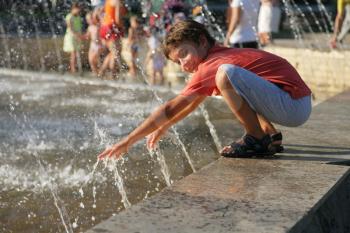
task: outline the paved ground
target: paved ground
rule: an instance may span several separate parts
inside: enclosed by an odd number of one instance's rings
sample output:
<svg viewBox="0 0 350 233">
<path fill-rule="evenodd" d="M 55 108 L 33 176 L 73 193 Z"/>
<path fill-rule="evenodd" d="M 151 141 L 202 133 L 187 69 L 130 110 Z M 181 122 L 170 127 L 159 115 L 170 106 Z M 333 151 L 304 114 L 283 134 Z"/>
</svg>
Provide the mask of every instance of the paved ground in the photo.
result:
<svg viewBox="0 0 350 233">
<path fill-rule="evenodd" d="M 345 232 L 344 229 L 350 229 L 349 223 L 345 227 L 342 216 L 328 220 L 327 216 L 335 213 L 340 215 L 349 207 L 350 201 L 349 195 L 342 194 L 342 202 L 335 204 L 340 198 L 335 194 L 342 184 L 342 190 L 349 190 L 350 184 L 349 167 L 341 161 L 350 160 L 350 138 L 348 134 L 350 130 L 350 90 L 337 96 L 315 107 L 310 120 L 302 127 L 294 129 L 285 129 L 284 133 L 286 140 L 286 152 L 277 158 L 271 159 L 230 159 L 222 158 L 199 171 L 179 181 L 169 188 L 141 203 L 135 205 L 91 229 L 88 233 L 101 232 L 116 232 L 120 233 L 133 232 L 192 232 L 243 232 L 247 233 L 256 232 L 286 232 L 292 228 L 292 232 L 301 232 L 306 229 L 310 232 L 326 232 L 333 227 L 343 227 L 334 232 Z M 331 209 L 343 205 L 344 211 Z M 315 218 L 316 213 L 320 213 L 321 217 Z M 330 162 L 340 164 L 331 166 Z M 347 179 L 347 186 L 343 185 Z"/>
</svg>

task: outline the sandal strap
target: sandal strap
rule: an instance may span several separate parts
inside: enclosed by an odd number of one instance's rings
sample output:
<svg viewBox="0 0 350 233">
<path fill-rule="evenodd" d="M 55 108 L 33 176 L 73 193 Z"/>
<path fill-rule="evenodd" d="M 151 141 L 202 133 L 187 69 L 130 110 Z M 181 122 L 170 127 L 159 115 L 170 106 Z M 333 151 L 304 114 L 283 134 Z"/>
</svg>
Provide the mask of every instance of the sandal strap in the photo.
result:
<svg viewBox="0 0 350 233">
<path fill-rule="evenodd" d="M 281 141 L 283 138 L 282 134 L 280 131 L 279 133 L 273 134 L 271 136 L 272 141 Z"/>
<path fill-rule="evenodd" d="M 253 136 L 249 135 L 244 135 L 241 139 L 235 142 L 230 145 L 232 151 L 225 153 L 221 154 L 224 156 L 231 157 L 239 157 L 244 156 L 244 157 L 261 154 L 271 154 L 271 152 L 269 148 L 272 142 L 270 135 L 265 135 L 262 139 L 258 139 Z"/>
<path fill-rule="evenodd" d="M 264 151 L 268 150 L 268 149 L 272 142 L 270 135 L 265 135 L 262 139 L 258 139 L 253 136 L 249 135 L 245 135 L 243 139 L 243 140 L 247 147 L 251 148 L 252 149 L 257 152 Z"/>
</svg>

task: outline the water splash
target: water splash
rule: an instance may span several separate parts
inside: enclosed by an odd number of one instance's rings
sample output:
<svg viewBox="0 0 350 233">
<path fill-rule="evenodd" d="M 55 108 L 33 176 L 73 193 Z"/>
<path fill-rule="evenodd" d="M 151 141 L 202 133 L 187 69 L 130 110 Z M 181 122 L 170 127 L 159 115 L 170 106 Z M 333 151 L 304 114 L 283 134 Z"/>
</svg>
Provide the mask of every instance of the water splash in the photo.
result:
<svg viewBox="0 0 350 233">
<path fill-rule="evenodd" d="M 196 169 L 190 156 L 184 144 L 181 139 L 177 130 L 176 126 L 172 126 L 171 129 L 173 132 L 176 138 L 178 144 L 182 150 L 193 172 L 196 172 Z M 157 92 L 151 85 L 147 79 L 147 75 L 146 75 L 144 70 L 141 65 L 139 59 L 136 59 L 136 65 L 141 74 L 141 78 L 142 77 L 145 84 L 149 86 L 151 91 L 156 99 L 160 104 L 163 104 L 164 103 L 163 99 L 159 96 Z"/>
<path fill-rule="evenodd" d="M 317 36 L 312 28 L 310 23 L 306 17 L 305 13 L 303 13 L 303 12 L 300 8 L 295 2 L 294 0 L 291 0 L 291 2 L 293 6 L 302 17 L 309 31 L 314 37 L 316 42 L 315 45 L 318 49 L 322 48 L 320 47 L 321 43 Z M 316 24 L 319 26 L 319 30 L 322 31 L 322 26 L 321 28 L 319 22 L 317 18 L 313 18 L 315 19 Z M 311 15 L 314 17 L 316 17 L 315 16 L 308 2 L 307 5 L 311 10 Z M 307 1 L 305 0 L 304 0 L 305 2 Z"/>
<path fill-rule="evenodd" d="M 92 206 L 95 210 L 96 206 L 96 197 L 97 191 L 96 190 L 96 186 L 93 186 L 92 190 L 93 188 L 92 192 L 93 200 L 93 204 Z"/>
<path fill-rule="evenodd" d="M 54 204 L 60 216 L 61 220 L 66 232 L 69 233 L 73 233 L 73 230 L 72 225 L 70 222 L 70 218 L 65 208 L 64 203 L 59 197 L 57 190 L 52 184 L 53 183 L 48 183 L 48 186 L 52 196 L 54 200 Z M 39 165 L 40 170 L 44 173 L 45 173 L 45 169 L 37 153 L 35 153 L 33 154 L 36 160 Z"/>
<path fill-rule="evenodd" d="M 118 161 L 121 161 L 123 164 L 124 159 L 123 158 L 119 160 L 117 160 L 113 159 L 112 162 L 114 169 L 114 174 L 115 184 L 117 187 L 122 199 L 122 202 L 124 206 L 126 209 L 130 207 L 131 205 L 127 197 L 127 194 L 125 189 L 123 180 L 118 170 Z"/>
<path fill-rule="evenodd" d="M 170 172 L 168 167 L 166 163 L 164 155 L 162 154 L 159 148 L 154 149 L 156 150 L 149 150 L 149 152 L 152 158 L 153 158 L 154 154 L 160 166 L 161 170 L 162 173 L 167 186 L 171 186 L 172 182 L 172 180 L 170 178 Z"/>
<path fill-rule="evenodd" d="M 204 115 L 205 122 L 209 129 L 211 135 L 218 151 L 219 152 L 221 150 L 222 146 L 222 144 L 219 138 L 215 128 L 211 121 L 210 120 L 209 114 L 207 110 L 204 105 L 205 104 L 201 104 L 200 106 L 200 110 L 201 110 L 203 117 Z"/>
<path fill-rule="evenodd" d="M 60 198 L 58 194 L 57 189 L 52 183 L 52 179 L 48 181 L 50 182 L 42 183 L 41 187 L 43 188 L 47 186 L 49 189 L 54 201 L 54 204 L 58 212 L 63 225 L 65 229 L 66 233 L 73 233 L 73 230 L 72 225 L 70 222 L 70 218 L 65 208 L 64 203 Z M 44 174 L 44 177 L 50 177 L 41 160 L 36 150 L 31 154 L 34 156 L 35 160 L 39 166 L 39 169 L 42 174 Z M 16 121 L 17 117 L 14 113 L 13 113 L 15 109 L 16 103 L 13 102 L 13 99 L 11 94 L 9 106 L 11 111 L 9 112 L 10 116 L 14 118 Z M 22 124 L 26 124 L 32 129 L 36 132 L 33 126 L 28 120 L 25 114 L 23 112 L 24 123 Z M 32 139 L 26 130 L 24 133 L 29 142 Z M 42 182 L 41 178 L 40 181 Z"/>
<path fill-rule="evenodd" d="M 290 1 L 284 0 L 282 0 L 284 6 L 285 12 L 289 20 L 292 30 L 294 37 L 299 43 L 300 47 L 304 47 L 304 43 L 302 39 L 302 33 L 300 25 L 298 24 L 297 17 L 291 5 L 290 6 Z"/>
</svg>

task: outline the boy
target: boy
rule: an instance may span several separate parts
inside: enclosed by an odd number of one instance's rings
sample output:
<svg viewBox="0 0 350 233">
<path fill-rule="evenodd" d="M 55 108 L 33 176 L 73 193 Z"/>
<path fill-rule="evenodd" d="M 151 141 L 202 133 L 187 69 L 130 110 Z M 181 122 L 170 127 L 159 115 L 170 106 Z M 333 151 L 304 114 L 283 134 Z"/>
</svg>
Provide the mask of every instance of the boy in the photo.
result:
<svg viewBox="0 0 350 233">
<path fill-rule="evenodd" d="M 311 112 L 311 91 L 302 80 L 295 69 L 284 59 L 272 54 L 257 49 L 239 49 L 222 47 L 218 46 L 203 25 L 191 20 L 176 23 L 170 30 L 163 43 L 165 56 L 180 65 L 184 71 L 194 73 L 191 79 L 181 94 L 161 106 L 138 127 L 125 138 L 99 155 L 100 159 L 113 156 L 118 157 L 127 152 L 129 147 L 137 141 L 148 135 L 147 145 L 152 149 L 169 127 L 189 114 L 208 96 L 221 94 L 229 107 L 245 129 L 246 133 L 241 139 L 224 148 L 221 152 L 222 155 L 232 157 L 247 157 L 255 155 L 270 155 L 276 152 L 270 144 L 278 144 L 282 142 L 272 142 L 271 136 L 278 133 L 271 122 L 294 127 L 303 124 L 308 118 Z M 280 135 L 276 140 L 282 140 Z"/>
</svg>

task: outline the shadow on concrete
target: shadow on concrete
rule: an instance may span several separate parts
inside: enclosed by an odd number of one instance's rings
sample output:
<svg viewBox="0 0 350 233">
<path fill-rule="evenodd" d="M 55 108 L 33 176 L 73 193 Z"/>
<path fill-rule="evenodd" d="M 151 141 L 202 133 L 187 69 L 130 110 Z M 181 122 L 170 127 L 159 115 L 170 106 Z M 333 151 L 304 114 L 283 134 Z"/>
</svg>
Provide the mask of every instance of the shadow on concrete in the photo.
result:
<svg viewBox="0 0 350 233">
<path fill-rule="evenodd" d="M 350 160 L 350 148 L 340 147 L 323 146 L 305 145 L 285 145 L 285 152 L 283 152 L 287 154 L 302 155 L 319 155 L 317 156 L 328 155 L 330 156 L 335 155 L 340 155 L 345 156 L 343 155 L 348 155 Z M 294 147 L 300 147 L 298 148 L 292 148 Z"/>
<path fill-rule="evenodd" d="M 290 147 L 300 147 L 313 148 L 328 149 L 334 149 L 345 150 L 349 150 L 350 152 L 350 147 L 337 147 L 339 146 L 334 147 L 326 146 L 313 145 L 309 145 L 293 144 L 284 144 L 285 146 Z"/>
<path fill-rule="evenodd" d="M 350 147 L 335 147 L 327 146 L 292 144 L 285 144 L 285 149 L 283 153 L 279 153 L 273 156 L 246 158 L 247 159 L 273 160 L 277 159 L 280 160 L 289 160 L 296 161 L 294 160 L 305 161 L 312 161 L 327 162 L 328 164 L 337 165 L 350 166 Z"/>
<path fill-rule="evenodd" d="M 328 164 L 341 165 L 343 165 L 350 166 L 350 159 L 349 157 L 349 160 L 344 160 L 344 158 L 338 158 L 334 157 L 330 158 L 324 157 L 304 156 L 297 156 L 285 155 L 281 155 L 279 156 L 275 156 L 279 159 L 284 160 L 290 160 L 309 161 L 313 161 L 328 162 Z M 349 164 L 349 165 L 345 165 L 347 161 Z"/>
</svg>

